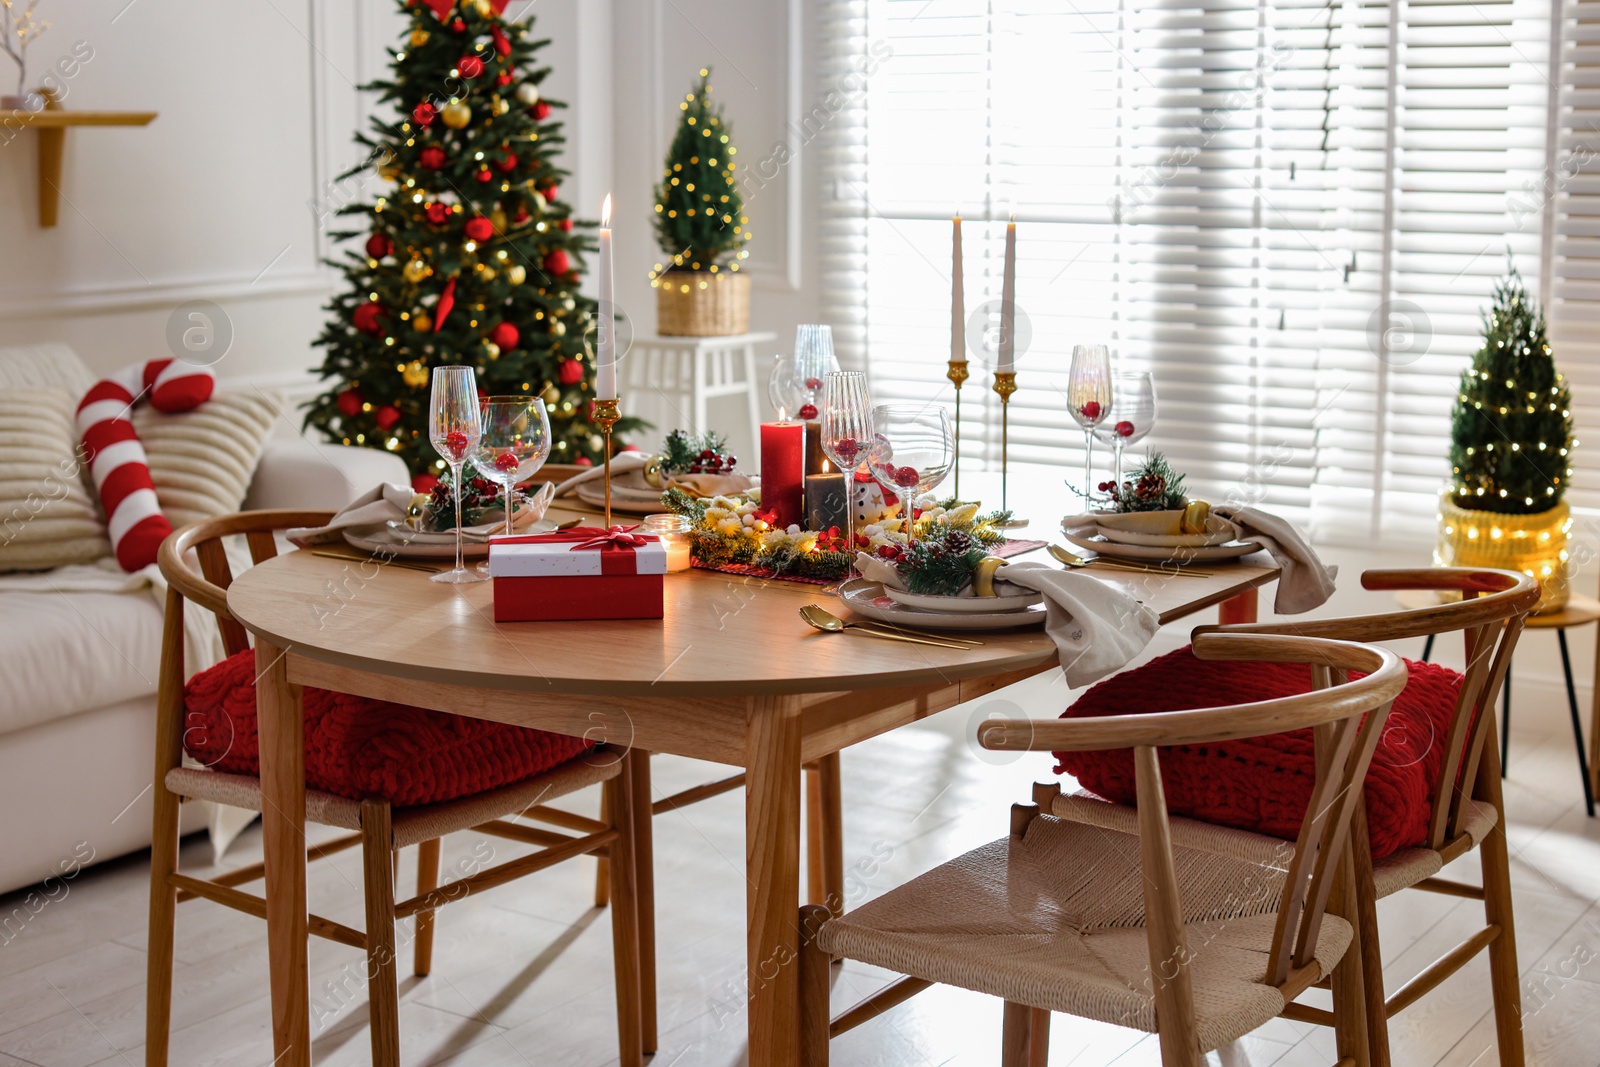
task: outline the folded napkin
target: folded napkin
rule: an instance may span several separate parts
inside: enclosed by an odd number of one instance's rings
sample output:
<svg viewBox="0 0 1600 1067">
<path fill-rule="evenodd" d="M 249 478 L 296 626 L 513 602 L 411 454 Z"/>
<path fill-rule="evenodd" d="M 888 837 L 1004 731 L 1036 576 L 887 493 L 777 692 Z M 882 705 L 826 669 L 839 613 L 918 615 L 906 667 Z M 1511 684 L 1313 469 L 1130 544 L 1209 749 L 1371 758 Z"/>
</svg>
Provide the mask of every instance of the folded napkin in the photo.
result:
<svg viewBox="0 0 1600 1067">
<path fill-rule="evenodd" d="M 1324 564 L 1293 526 L 1281 518 L 1248 506 L 1222 505 L 1211 508 L 1211 515 L 1222 518 L 1234 527 L 1236 539 L 1257 543 L 1272 556 L 1281 569 L 1274 605 L 1277 614 L 1298 614 L 1320 606 L 1328 600 L 1334 591 L 1337 567 Z"/>
<path fill-rule="evenodd" d="M 620 474 L 643 469 L 649 458 L 639 451 L 626 451 L 615 454 L 612 458 L 611 467 L 613 478 Z M 556 485 L 555 496 L 559 497 L 567 495 L 576 489 L 579 485 L 603 478 L 605 468 L 603 464 L 596 464 L 591 468 Z"/>
<path fill-rule="evenodd" d="M 741 473 L 727 474 L 692 474 L 676 476 L 668 480 L 668 486 L 682 489 L 690 496 L 704 498 L 742 493 L 757 484 L 757 479 Z M 630 451 L 616 454 L 612 459 L 612 479 L 643 470 L 649 461 L 642 452 Z M 584 483 L 601 479 L 604 473 L 604 465 L 598 465 L 561 483 L 555 489 L 555 496 L 565 496 Z M 641 488 L 630 481 L 627 485 L 630 489 Z"/>
<path fill-rule="evenodd" d="M 386 525 L 390 521 L 405 521 L 414 491 L 411 487 L 387 482 L 378 486 L 358 497 L 334 516 L 326 526 L 311 528 L 294 528 L 287 531 L 288 540 L 300 547 L 342 541 L 345 529 Z M 527 506 L 513 515 L 513 530 L 521 529 L 543 518 L 555 493 L 555 488 L 547 483 L 528 499 Z M 493 534 L 467 534 L 468 538 L 485 539 Z"/>
<path fill-rule="evenodd" d="M 1142 651 L 1160 627 L 1157 614 L 1121 590 L 1089 576 L 1040 563 L 1022 562 L 1005 564 L 996 571 L 995 580 L 1043 594 L 1047 607 L 1046 632 L 1057 646 L 1066 680 L 1072 688 L 1084 687 L 1124 667 Z M 905 587 L 894 564 L 865 553 L 857 553 L 857 568 L 864 577 L 901 590 Z"/>
</svg>

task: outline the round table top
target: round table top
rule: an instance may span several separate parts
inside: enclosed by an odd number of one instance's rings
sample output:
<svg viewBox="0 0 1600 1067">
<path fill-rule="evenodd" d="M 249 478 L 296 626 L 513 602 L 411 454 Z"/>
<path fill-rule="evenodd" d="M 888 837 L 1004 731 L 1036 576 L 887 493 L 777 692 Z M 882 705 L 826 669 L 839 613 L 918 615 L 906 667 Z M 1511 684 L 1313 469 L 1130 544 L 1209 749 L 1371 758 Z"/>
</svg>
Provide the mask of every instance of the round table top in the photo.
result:
<svg viewBox="0 0 1600 1067">
<path fill-rule="evenodd" d="M 1565 628 L 1580 626 L 1600 620 L 1600 600 L 1579 594 L 1571 594 L 1566 606 L 1559 611 L 1528 615 L 1523 626 L 1528 629 Z M 1403 608 L 1414 608 L 1432 606 L 1441 602 L 1437 594 L 1430 590 L 1407 590 L 1396 593 L 1396 600 Z"/>
<path fill-rule="evenodd" d="M 1042 629 L 961 635 L 984 643 L 969 651 L 812 630 L 798 616 L 799 607 L 814 602 L 847 616 L 839 601 L 816 586 L 700 571 L 666 575 L 664 619 L 494 623 L 491 582 L 454 586 L 431 582 L 423 572 L 365 562 L 345 562 L 295 550 L 242 572 L 227 591 L 230 611 L 247 630 L 296 654 L 380 674 L 493 689 L 645 696 L 713 696 L 821 692 L 953 682 L 1053 664 L 1059 653 Z"/>
</svg>

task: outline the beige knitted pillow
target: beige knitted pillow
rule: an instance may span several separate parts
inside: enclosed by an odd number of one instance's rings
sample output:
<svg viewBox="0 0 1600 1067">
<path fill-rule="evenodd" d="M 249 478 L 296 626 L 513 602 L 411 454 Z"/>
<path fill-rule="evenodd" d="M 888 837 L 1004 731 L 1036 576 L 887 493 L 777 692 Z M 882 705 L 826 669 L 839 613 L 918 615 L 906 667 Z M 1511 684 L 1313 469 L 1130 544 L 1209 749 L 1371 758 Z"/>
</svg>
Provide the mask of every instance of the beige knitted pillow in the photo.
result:
<svg viewBox="0 0 1600 1067">
<path fill-rule="evenodd" d="M 239 510 L 246 494 L 268 437 L 286 405 L 283 397 L 243 385 L 232 391 L 221 385 L 208 401 L 188 413 L 165 414 L 142 404 L 136 409 L 132 420 L 147 455 L 152 478 L 163 512 L 174 527 Z"/>
<path fill-rule="evenodd" d="M 98 506 L 85 484 L 74 419 L 76 398 L 62 388 L 11 388 L 0 390 L 0 571 L 47 569 L 69 564 L 89 562 L 110 555 L 111 548 Z"/>
</svg>

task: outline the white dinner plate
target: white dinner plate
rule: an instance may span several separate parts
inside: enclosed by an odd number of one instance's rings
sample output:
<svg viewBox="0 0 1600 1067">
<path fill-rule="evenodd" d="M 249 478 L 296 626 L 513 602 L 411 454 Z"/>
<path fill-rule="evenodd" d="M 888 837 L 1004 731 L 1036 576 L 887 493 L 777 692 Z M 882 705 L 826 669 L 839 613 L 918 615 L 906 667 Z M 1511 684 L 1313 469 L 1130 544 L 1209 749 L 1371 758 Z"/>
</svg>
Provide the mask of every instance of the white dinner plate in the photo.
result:
<svg viewBox="0 0 1600 1067">
<path fill-rule="evenodd" d="M 897 590 L 886 586 L 882 592 L 900 605 L 919 611 L 946 614 L 994 614 L 1021 611 L 1043 602 L 1043 594 L 1030 591 L 1017 595 L 988 597 L 915 594 L 907 591 Z"/>
<path fill-rule="evenodd" d="M 342 533 L 346 542 L 360 550 L 380 555 L 387 554 L 403 558 L 444 559 L 453 560 L 455 552 L 454 535 L 442 542 L 421 539 L 413 532 L 401 533 L 384 525 L 346 528 Z M 463 558 L 479 560 L 488 556 L 488 541 L 465 538 L 463 542 Z M 553 520 L 542 519 L 516 531 L 518 536 L 550 532 L 558 525 Z"/>
<path fill-rule="evenodd" d="M 862 578 L 853 578 L 842 584 L 837 591 L 841 601 L 855 613 L 870 619 L 909 629 L 940 630 L 1000 630 L 1043 626 L 1047 612 L 1043 603 L 1018 611 L 990 613 L 941 613 L 904 607 L 887 596 L 881 583 Z"/>
<path fill-rule="evenodd" d="M 1262 550 L 1260 545 L 1253 542 L 1231 541 L 1222 544 L 1179 547 L 1164 545 L 1139 545 L 1113 542 L 1102 536 L 1090 536 L 1063 526 L 1062 535 L 1073 544 L 1108 557 L 1150 562 L 1183 564 L 1220 561 L 1242 557 Z"/>
<path fill-rule="evenodd" d="M 1236 530 L 1222 519 L 1212 519 L 1208 524 L 1207 532 L 1195 534 L 1157 534 L 1128 530 L 1117 530 L 1103 525 L 1099 527 L 1100 532 L 1107 540 L 1121 544 L 1171 548 L 1207 547 L 1225 544 L 1234 540 Z"/>
</svg>

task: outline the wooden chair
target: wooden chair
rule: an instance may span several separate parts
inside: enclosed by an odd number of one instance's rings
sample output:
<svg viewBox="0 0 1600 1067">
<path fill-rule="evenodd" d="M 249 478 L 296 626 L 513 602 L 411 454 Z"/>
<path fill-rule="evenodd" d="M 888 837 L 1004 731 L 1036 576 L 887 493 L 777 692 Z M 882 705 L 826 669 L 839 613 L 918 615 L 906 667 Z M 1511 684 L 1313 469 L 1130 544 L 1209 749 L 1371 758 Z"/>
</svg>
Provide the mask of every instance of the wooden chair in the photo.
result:
<svg viewBox="0 0 1600 1067">
<path fill-rule="evenodd" d="M 937 982 L 1001 996 L 1006 1002 L 1002 1063 L 1009 1067 L 1041 1067 L 1047 1059 L 1049 1012 L 1060 1011 L 1159 1034 L 1164 1067 L 1197 1067 L 1206 1053 L 1277 1017 L 1308 986 L 1333 973 L 1342 1065 L 1366 1063 L 1360 953 L 1346 952 L 1356 935 L 1349 918 L 1352 869 L 1347 843 L 1360 785 L 1406 671 L 1395 654 L 1370 646 L 1308 638 L 1228 634 L 1203 637 L 1194 644 L 1200 658 L 1310 663 L 1318 690 L 1277 700 L 1188 711 L 1071 720 L 987 722 L 979 731 L 984 748 L 1008 750 L 1134 750 L 1139 802 L 1136 810 L 1100 802 L 1101 825 L 1055 817 L 1034 805 L 1013 807 L 1011 837 L 977 849 L 837 919 L 815 905 L 801 910 L 801 1063 L 826 1066 L 829 1040 Z M 1164 745 L 1213 743 L 1301 728 L 1315 729 L 1318 771 L 1299 839 L 1292 844 L 1167 816 L 1157 748 Z M 829 1021 L 830 957 L 854 958 L 907 976 Z M 1040 786 L 1034 800 L 1048 803 L 1055 787 Z"/>
<path fill-rule="evenodd" d="M 1364 808 L 1356 813 L 1357 896 L 1374 1065 L 1389 1065 L 1387 1019 L 1412 1004 L 1488 948 L 1500 1064 L 1521 1067 L 1524 1060 L 1519 981 L 1494 707 L 1525 619 L 1540 597 L 1536 580 L 1517 572 L 1433 568 L 1366 571 L 1362 576 L 1362 587 L 1372 590 L 1456 592 L 1463 600 L 1364 617 L 1197 628 L 1196 635 L 1237 634 L 1289 634 L 1350 641 L 1387 642 L 1459 631 L 1464 635 L 1466 667 L 1446 737 L 1443 768 L 1432 796 L 1427 842 L 1371 861 Z M 1408 888 L 1483 901 L 1486 924 L 1386 998 L 1375 901 Z M 1437 877 L 1442 866 L 1476 848 L 1481 863 L 1482 888 Z M 1327 1012 L 1296 1004 L 1289 1017 L 1327 1024 L 1333 1022 Z"/>
<path fill-rule="evenodd" d="M 307 819 L 353 832 L 306 850 L 311 861 L 360 844 L 364 857 L 365 931 L 312 914 L 310 933 L 366 951 L 373 1063 L 382 1067 L 398 1067 L 399 1043 L 395 922 L 415 915 L 414 973 L 425 976 L 431 968 L 435 910 L 444 905 L 584 854 L 609 859 L 621 1063 L 643 1064 L 642 1003 L 655 997 L 641 976 L 638 914 L 650 903 L 638 901 L 633 841 L 635 818 L 633 753 L 603 746 L 525 781 L 436 804 L 402 808 L 381 799 L 355 800 L 307 789 Z M 208 880 L 184 874 L 178 868 L 179 804 L 188 798 L 260 808 L 259 778 L 183 766 L 185 679 L 183 614 L 187 600 L 215 613 L 230 656 L 249 648 L 247 633 L 227 612 L 226 591 L 233 578 L 222 539 L 243 534 L 258 565 L 276 555 L 275 530 L 325 524 L 331 516 L 326 512 L 258 511 L 219 517 L 178 530 L 162 545 L 158 561 L 169 584 L 159 685 L 148 956 L 146 1065 L 163 1067 L 168 1057 L 176 904 L 199 897 L 264 918 L 265 900 L 236 887 L 266 877 L 262 863 L 237 869 Z M 441 835 L 464 829 L 541 847 L 537 852 L 488 867 L 442 886 L 438 884 Z M 598 820 L 547 806 L 547 801 L 603 782 L 605 815 Z M 398 903 L 394 899 L 398 851 L 418 844 L 418 895 Z M 518 816 L 560 828 L 554 831 L 518 821 Z"/>
</svg>

